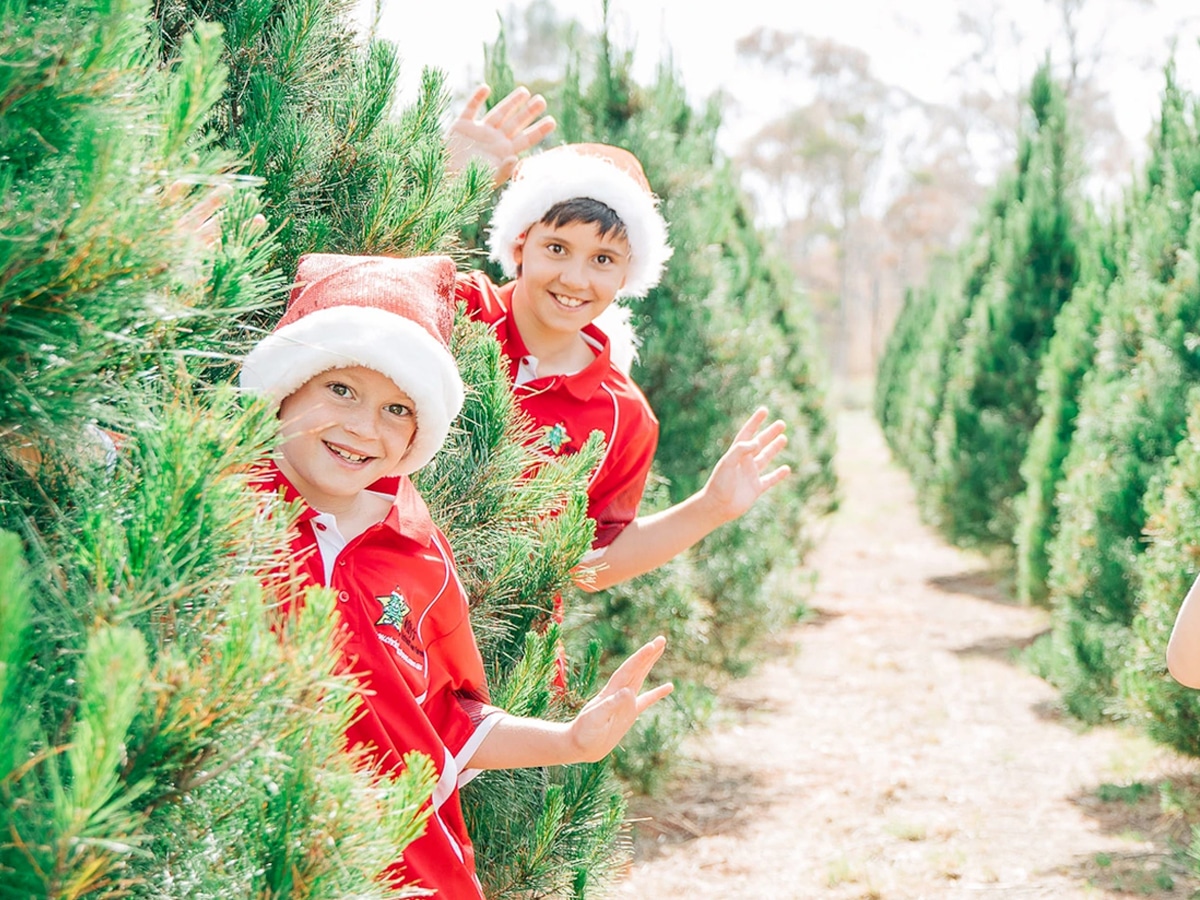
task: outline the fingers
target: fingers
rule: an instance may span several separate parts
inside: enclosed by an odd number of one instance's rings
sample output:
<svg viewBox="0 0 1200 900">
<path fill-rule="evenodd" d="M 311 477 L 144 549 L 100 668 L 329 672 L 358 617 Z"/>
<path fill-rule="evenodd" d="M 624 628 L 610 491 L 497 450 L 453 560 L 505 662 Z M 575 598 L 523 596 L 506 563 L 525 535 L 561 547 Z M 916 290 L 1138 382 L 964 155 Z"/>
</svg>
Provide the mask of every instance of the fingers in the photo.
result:
<svg viewBox="0 0 1200 900">
<path fill-rule="evenodd" d="M 513 147 L 515 152 L 520 153 L 540 143 L 556 129 L 557 123 L 552 117 L 546 116 L 538 121 L 533 126 L 525 128 L 522 132 L 513 138 Z M 543 100 L 543 111 L 545 106 Z"/>
<path fill-rule="evenodd" d="M 749 440 L 757 431 L 765 420 L 768 414 L 766 407 L 758 407 L 741 427 L 735 436 L 734 443 L 737 443 Z"/>
<path fill-rule="evenodd" d="M 531 96 L 527 88 L 521 87 L 513 91 L 489 111 L 483 120 L 484 124 L 499 131 L 511 141 L 514 153 L 521 153 L 545 139 L 557 127 L 554 118 L 545 115 L 548 103 L 541 94 Z"/>
<path fill-rule="evenodd" d="M 474 120 L 482 108 L 487 98 L 491 93 L 490 86 L 481 83 L 472 93 L 468 99 L 460 116 L 460 119 Z"/>
<path fill-rule="evenodd" d="M 653 666 L 661 656 L 665 648 L 666 640 L 664 636 L 657 636 L 626 659 L 613 674 L 599 696 L 606 696 L 627 688 L 638 692 Z"/>
<path fill-rule="evenodd" d="M 755 438 L 755 443 L 761 448 L 765 447 L 776 441 L 782 436 L 786 442 L 784 434 L 786 430 L 786 424 L 781 420 L 777 420 L 757 434 Z"/>
<path fill-rule="evenodd" d="M 673 684 L 669 683 L 665 683 L 657 687 L 650 691 L 645 692 L 639 695 L 636 700 L 636 710 L 638 715 L 673 692 Z"/>
<path fill-rule="evenodd" d="M 791 471 L 790 467 L 785 465 L 777 468 L 768 474 L 760 478 L 760 484 L 764 492 L 782 481 L 790 475 Z"/>
<path fill-rule="evenodd" d="M 757 444 L 761 447 L 755 455 L 754 460 L 760 472 L 787 446 L 788 440 L 785 434 L 778 433 L 763 447 L 761 437 Z"/>
</svg>

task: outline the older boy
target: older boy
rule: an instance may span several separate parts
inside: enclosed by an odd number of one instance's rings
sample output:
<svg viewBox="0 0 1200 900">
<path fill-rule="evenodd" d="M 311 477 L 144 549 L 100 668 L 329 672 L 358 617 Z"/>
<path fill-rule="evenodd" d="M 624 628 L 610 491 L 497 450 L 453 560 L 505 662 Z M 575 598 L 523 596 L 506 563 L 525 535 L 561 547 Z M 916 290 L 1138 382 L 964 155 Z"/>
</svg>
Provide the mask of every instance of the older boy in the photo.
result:
<svg viewBox="0 0 1200 900">
<path fill-rule="evenodd" d="M 604 433 L 607 449 L 589 484 L 589 514 L 597 524 L 594 550 L 584 561 L 595 568 L 595 578 L 581 586 L 601 590 L 660 566 L 716 529 L 746 512 L 759 496 L 790 473 L 786 465 L 767 470 L 787 441 L 781 420 L 764 427 L 767 411 L 760 408 L 746 421 L 700 491 L 669 509 L 644 518 L 636 515 L 657 444 L 658 424 L 646 399 L 627 373 L 633 351 L 611 311 L 619 298 L 642 296 L 657 284 L 670 253 L 665 222 L 638 159 L 621 148 L 598 144 L 564 145 L 522 160 L 493 213 L 489 244 L 492 256 L 511 280 L 499 288 L 480 272 L 460 275 L 457 294 L 475 317 L 491 324 L 507 358 L 520 407 L 541 427 L 546 454 L 575 453 L 594 429 Z"/>
<path fill-rule="evenodd" d="M 426 832 L 407 849 L 390 874 L 435 890 L 440 900 L 482 898 L 457 791 L 479 769 L 527 767 L 599 760 L 616 745 L 640 712 L 670 692 L 669 684 L 638 693 L 665 642 L 658 637 L 633 655 L 570 724 L 514 717 L 488 704 L 484 670 L 449 546 L 407 476 L 428 462 L 440 448 L 463 400 L 463 386 L 448 346 L 453 314 L 454 264 L 447 257 L 395 258 L 312 255 L 302 258 L 288 308 L 275 331 L 256 345 L 244 361 L 241 384 L 278 404 L 283 439 L 278 459 L 264 465 L 257 487 L 303 504 L 292 548 L 306 583 L 335 589 L 344 637 L 340 656 L 363 685 L 362 713 L 347 732 L 349 746 L 362 745 L 382 772 L 395 771 L 412 749 L 430 756 L 438 775 Z"/>
</svg>

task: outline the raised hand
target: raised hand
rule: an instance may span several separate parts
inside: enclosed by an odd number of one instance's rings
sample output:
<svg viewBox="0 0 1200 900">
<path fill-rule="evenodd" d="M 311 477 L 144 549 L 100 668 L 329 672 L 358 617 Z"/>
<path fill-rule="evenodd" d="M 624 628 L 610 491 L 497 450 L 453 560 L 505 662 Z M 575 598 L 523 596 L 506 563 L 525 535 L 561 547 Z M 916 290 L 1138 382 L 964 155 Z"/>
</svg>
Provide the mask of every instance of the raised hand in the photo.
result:
<svg viewBox="0 0 1200 900">
<path fill-rule="evenodd" d="M 479 85 L 472 94 L 459 117 L 452 124 L 447 138 L 450 155 L 449 166 L 452 171 L 462 171 L 472 158 L 480 159 L 494 170 L 494 183 L 499 186 L 509 179 L 516 165 L 520 154 L 537 145 L 556 129 L 556 122 L 552 117 L 544 115 L 547 105 L 542 95 L 533 95 L 523 86 L 515 89 L 479 119 L 480 113 L 491 91 L 488 85 Z"/>
<path fill-rule="evenodd" d="M 596 762 L 603 758 L 617 746 L 639 715 L 652 705 L 671 693 L 673 687 L 669 682 L 642 693 L 644 682 L 654 664 L 662 655 L 666 642 L 664 637 L 659 636 L 636 651 L 614 672 L 603 689 L 586 704 L 570 725 L 570 738 L 578 754 L 578 761 Z"/>
<path fill-rule="evenodd" d="M 790 467 L 784 465 L 768 470 L 773 460 L 787 444 L 786 424 L 778 419 L 763 429 L 768 413 L 766 407 L 760 407 L 751 415 L 738 432 L 729 448 L 714 468 L 704 488 L 706 499 L 726 522 L 743 515 L 764 492 L 780 482 L 791 472 Z"/>
</svg>

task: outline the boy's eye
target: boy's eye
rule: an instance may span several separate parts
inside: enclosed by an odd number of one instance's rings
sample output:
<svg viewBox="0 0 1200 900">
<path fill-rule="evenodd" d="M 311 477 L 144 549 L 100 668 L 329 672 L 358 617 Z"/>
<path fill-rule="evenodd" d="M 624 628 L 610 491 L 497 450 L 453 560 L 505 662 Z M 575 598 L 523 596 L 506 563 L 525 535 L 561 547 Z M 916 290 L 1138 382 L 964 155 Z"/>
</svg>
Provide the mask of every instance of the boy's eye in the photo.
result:
<svg viewBox="0 0 1200 900">
<path fill-rule="evenodd" d="M 351 389 L 345 384 L 337 382 L 333 382 L 329 384 L 329 390 L 337 396 L 342 397 L 347 397 L 351 395 Z"/>
<path fill-rule="evenodd" d="M 560 243 L 552 242 L 546 245 L 548 250 L 551 254 L 558 255 L 564 253 L 566 249 Z"/>
<path fill-rule="evenodd" d="M 412 415 L 413 413 L 412 409 L 406 405 L 397 403 L 398 404 L 392 404 L 386 407 L 386 410 L 393 415 L 399 417 L 407 417 Z"/>
<path fill-rule="evenodd" d="M 611 257 L 606 254 L 601 254 L 596 257 L 597 263 L 603 266 L 607 265 L 613 261 Z"/>
</svg>

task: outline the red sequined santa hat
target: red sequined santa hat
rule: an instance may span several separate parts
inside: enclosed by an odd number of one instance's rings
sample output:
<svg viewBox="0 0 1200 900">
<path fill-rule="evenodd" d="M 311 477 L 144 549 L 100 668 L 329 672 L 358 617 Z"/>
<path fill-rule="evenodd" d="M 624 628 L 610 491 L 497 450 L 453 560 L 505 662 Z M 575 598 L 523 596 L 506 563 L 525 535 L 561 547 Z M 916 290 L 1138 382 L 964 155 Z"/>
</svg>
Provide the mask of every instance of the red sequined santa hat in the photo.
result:
<svg viewBox="0 0 1200 900">
<path fill-rule="evenodd" d="M 410 474 L 428 463 L 442 445 L 463 403 L 464 387 L 449 345 L 454 316 L 455 263 L 447 256 L 404 258 L 311 254 L 301 258 L 286 312 L 273 332 L 258 343 L 245 358 L 239 379 L 243 389 L 269 395 L 276 405 L 318 374 L 337 368 L 364 366 L 387 376 L 414 401 L 417 432 L 397 474 Z"/>
<path fill-rule="evenodd" d="M 619 297 L 641 297 L 657 285 L 672 251 L 668 243 L 667 227 L 641 165 L 635 156 L 622 148 L 604 144 L 582 143 L 564 145 L 524 158 L 499 199 L 492 215 L 489 237 L 490 257 L 501 265 L 507 277 L 516 277 L 515 247 L 529 227 L 540 221 L 556 203 L 577 198 L 588 198 L 601 202 L 614 211 L 624 224 L 631 249 L 630 267 Z"/>
</svg>

